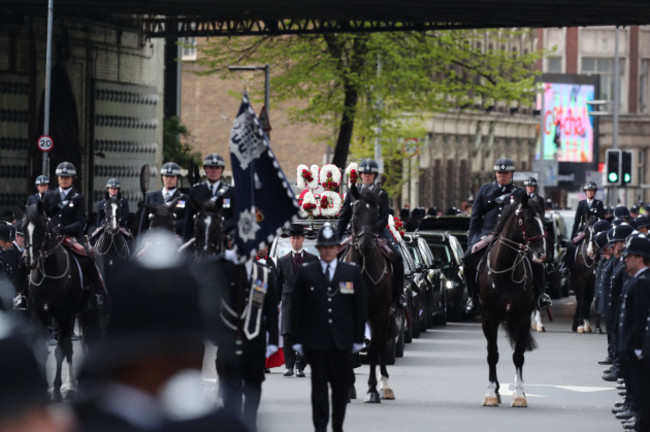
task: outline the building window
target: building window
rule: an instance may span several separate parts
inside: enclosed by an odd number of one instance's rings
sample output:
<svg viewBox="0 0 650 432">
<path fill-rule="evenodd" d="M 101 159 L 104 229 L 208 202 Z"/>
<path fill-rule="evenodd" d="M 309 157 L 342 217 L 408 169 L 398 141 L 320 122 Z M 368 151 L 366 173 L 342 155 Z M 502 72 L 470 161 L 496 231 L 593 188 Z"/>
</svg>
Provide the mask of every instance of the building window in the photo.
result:
<svg viewBox="0 0 650 432">
<path fill-rule="evenodd" d="M 644 113 L 650 112 L 650 59 L 642 59 L 641 64 L 639 82 L 639 112 Z"/>
<path fill-rule="evenodd" d="M 547 57 L 546 62 L 546 72 L 549 73 L 562 73 L 562 57 Z"/>
<path fill-rule="evenodd" d="M 184 37 L 179 39 L 179 42 L 181 46 L 181 52 L 182 50 L 181 59 L 184 61 L 194 61 L 197 59 L 196 38 L 194 37 Z"/>
<path fill-rule="evenodd" d="M 605 100 L 613 100 L 614 94 L 614 81 L 613 77 L 614 63 L 614 58 L 594 58 L 584 57 L 582 60 L 582 67 L 581 72 L 585 74 L 596 74 L 600 75 L 600 99 Z M 625 58 L 621 58 L 619 61 L 620 75 L 621 80 L 623 79 L 624 73 Z"/>
</svg>

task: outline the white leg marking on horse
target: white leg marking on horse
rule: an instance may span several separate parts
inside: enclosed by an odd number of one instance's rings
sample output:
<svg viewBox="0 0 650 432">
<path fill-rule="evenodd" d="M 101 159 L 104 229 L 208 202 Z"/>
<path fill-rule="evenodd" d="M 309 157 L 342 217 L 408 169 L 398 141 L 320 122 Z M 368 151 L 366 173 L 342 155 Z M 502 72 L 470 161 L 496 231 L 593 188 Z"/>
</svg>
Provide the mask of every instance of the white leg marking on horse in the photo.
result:
<svg viewBox="0 0 650 432">
<path fill-rule="evenodd" d="M 524 382 L 518 371 L 515 376 L 514 384 L 515 390 L 513 394 L 513 398 L 512 407 L 527 407 L 527 403 L 525 394 L 524 389 Z"/>
<path fill-rule="evenodd" d="M 390 388 L 389 381 L 388 377 L 382 376 L 381 376 L 379 382 L 380 380 L 380 394 L 382 399 L 390 400 L 394 400 L 395 396 L 393 390 Z"/>
<path fill-rule="evenodd" d="M 209 246 L 209 237 L 210 227 L 212 219 L 210 215 L 206 215 L 204 222 L 205 235 L 204 242 L 204 248 L 203 246 L 204 251 L 207 251 Z"/>
<path fill-rule="evenodd" d="M 66 362 L 66 379 L 65 383 L 61 386 L 61 391 L 74 391 L 76 388 L 76 381 L 74 377 L 73 367 L 72 366 L 72 362 Z"/>
<path fill-rule="evenodd" d="M 587 319 L 585 319 L 583 320 L 584 324 L 584 331 L 587 332 L 592 332 L 592 330 L 590 326 L 590 321 Z"/>
<path fill-rule="evenodd" d="M 541 315 L 539 310 L 534 310 L 531 316 L 531 328 L 539 332 L 544 331 L 544 327 L 541 319 Z"/>
<path fill-rule="evenodd" d="M 33 234 L 35 226 L 32 222 L 29 222 L 27 228 L 29 243 L 29 254 L 31 262 L 30 264 L 33 264 L 34 260 L 35 260 L 33 246 L 34 248 L 33 241 Z"/>
<path fill-rule="evenodd" d="M 499 403 L 498 398 L 496 394 L 496 383 L 494 382 L 489 382 L 487 388 L 487 392 L 484 398 L 483 405 L 484 406 L 498 407 Z"/>
</svg>

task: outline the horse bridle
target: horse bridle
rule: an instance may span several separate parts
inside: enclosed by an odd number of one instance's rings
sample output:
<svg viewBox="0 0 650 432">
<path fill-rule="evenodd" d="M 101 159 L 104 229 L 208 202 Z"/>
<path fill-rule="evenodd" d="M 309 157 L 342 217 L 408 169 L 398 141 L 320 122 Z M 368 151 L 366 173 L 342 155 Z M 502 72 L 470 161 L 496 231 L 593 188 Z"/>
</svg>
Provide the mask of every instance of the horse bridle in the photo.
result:
<svg viewBox="0 0 650 432">
<path fill-rule="evenodd" d="M 363 230 L 357 233 L 353 228 L 352 233 L 352 239 L 350 243 L 359 253 L 362 257 L 362 267 L 361 272 L 366 274 L 374 286 L 380 283 L 387 273 L 387 264 L 385 258 L 383 261 L 384 266 L 381 273 L 377 279 L 375 280 L 368 270 L 366 264 L 366 255 L 362 251 L 360 246 L 359 241 L 362 237 L 370 235 L 372 238 L 375 234 L 375 232 Z M 353 207 L 353 218 L 356 211 L 356 207 Z M 358 199 L 355 203 L 360 203 Z"/>
<path fill-rule="evenodd" d="M 55 276 L 47 274 L 44 267 L 44 263 L 46 259 L 54 255 L 54 254 L 61 246 L 63 242 L 63 236 L 60 240 L 56 240 L 56 245 L 52 248 L 48 250 L 42 250 L 44 249 L 48 239 L 52 239 L 51 231 L 48 220 L 45 225 L 45 234 L 43 242 L 40 245 L 38 257 L 34 259 L 37 264 L 33 267 L 29 266 L 30 269 L 39 271 L 42 277 L 37 283 L 32 278 L 32 271 L 29 275 L 29 282 L 35 286 L 39 286 L 47 279 L 62 279 L 69 275 L 70 267 L 70 259 L 69 252 L 64 250 L 66 258 L 66 267 L 63 273 Z M 25 237 L 25 249 L 34 251 L 30 240 L 32 236 L 31 234 Z"/>
</svg>

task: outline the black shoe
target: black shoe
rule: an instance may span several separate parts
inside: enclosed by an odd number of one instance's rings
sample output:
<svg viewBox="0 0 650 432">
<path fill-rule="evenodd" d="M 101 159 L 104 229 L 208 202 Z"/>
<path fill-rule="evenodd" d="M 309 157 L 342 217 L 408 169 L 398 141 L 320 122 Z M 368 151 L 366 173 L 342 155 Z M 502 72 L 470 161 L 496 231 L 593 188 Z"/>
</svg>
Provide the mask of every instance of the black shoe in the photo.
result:
<svg viewBox="0 0 650 432">
<path fill-rule="evenodd" d="M 295 375 L 294 374 L 294 370 L 291 368 L 287 368 L 283 376 L 287 377 Z"/>
<path fill-rule="evenodd" d="M 23 311 L 27 310 L 27 300 L 25 296 L 21 294 L 18 294 L 13 300 L 13 309 L 15 310 L 19 310 Z"/>
<path fill-rule="evenodd" d="M 618 390 L 622 390 L 626 389 L 626 387 L 624 383 L 617 383 L 616 385 L 616 389 Z"/>
<path fill-rule="evenodd" d="M 296 372 L 296 377 L 304 377 L 306 376 L 303 370 L 302 369 L 298 369 Z"/>
<path fill-rule="evenodd" d="M 627 419 L 623 421 L 622 422 L 624 428 L 630 426 L 634 427 L 636 424 L 637 420 L 636 413 L 633 413 L 633 415 Z"/>
<path fill-rule="evenodd" d="M 264 368 L 264 373 L 266 374 L 270 374 L 271 372 L 272 371 L 268 368 Z"/>
<path fill-rule="evenodd" d="M 629 407 L 623 402 L 616 402 L 621 404 L 619 405 L 615 405 L 611 410 L 612 413 L 615 414 L 629 410 Z"/>
<path fill-rule="evenodd" d="M 604 360 L 598 361 L 598 364 L 605 365 L 612 365 L 613 363 L 613 359 L 609 358 L 611 357 L 606 357 Z"/>
<path fill-rule="evenodd" d="M 540 310 L 544 310 L 550 307 L 552 304 L 551 298 L 547 295 L 549 294 L 544 293 L 539 297 L 538 302 L 538 306 Z"/>
<path fill-rule="evenodd" d="M 469 298 L 467 301 L 465 308 L 465 313 L 468 315 L 476 315 L 477 311 L 477 308 L 475 303 L 473 299 Z"/>
<path fill-rule="evenodd" d="M 603 380 L 611 382 L 615 382 L 617 380 L 618 376 L 618 372 L 616 371 L 612 371 L 612 372 L 605 374 L 602 377 Z"/>
<path fill-rule="evenodd" d="M 629 419 L 635 415 L 636 414 L 632 411 L 628 409 L 617 413 L 615 415 L 616 418 L 620 420 L 625 420 Z"/>
</svg>

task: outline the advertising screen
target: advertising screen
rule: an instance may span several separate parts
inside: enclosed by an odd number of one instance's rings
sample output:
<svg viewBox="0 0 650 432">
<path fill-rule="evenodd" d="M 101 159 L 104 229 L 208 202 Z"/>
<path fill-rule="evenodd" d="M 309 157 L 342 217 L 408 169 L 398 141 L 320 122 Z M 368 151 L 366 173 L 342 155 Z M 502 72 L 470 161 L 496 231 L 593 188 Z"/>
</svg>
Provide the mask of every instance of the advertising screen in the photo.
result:
<svg viewBox="0 0 650 432">
<path fill-rule="evenodd" d="M 541 149 L 538 148 L 536 159 L 556 160 L 560 162 L 579 163 L 594 163 L 594 118 L 588 114 L 593 108 L 586 103 L 595 99 L 596 89 L 595 84 L 586 84 L 547 82 L 543 82 L 542 107 L 542 136 Z"/>
</svg>

